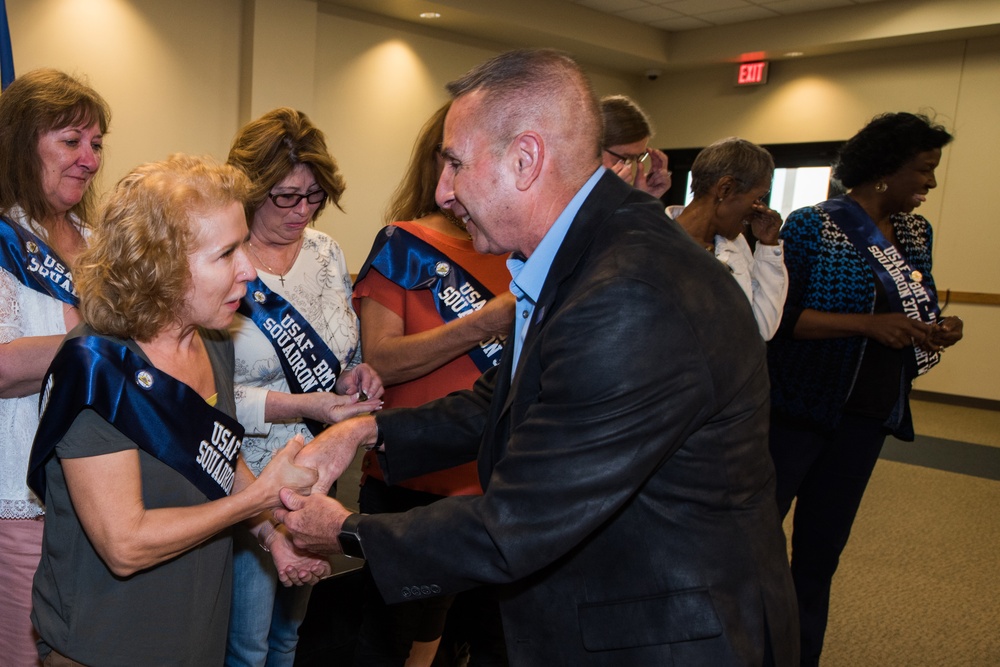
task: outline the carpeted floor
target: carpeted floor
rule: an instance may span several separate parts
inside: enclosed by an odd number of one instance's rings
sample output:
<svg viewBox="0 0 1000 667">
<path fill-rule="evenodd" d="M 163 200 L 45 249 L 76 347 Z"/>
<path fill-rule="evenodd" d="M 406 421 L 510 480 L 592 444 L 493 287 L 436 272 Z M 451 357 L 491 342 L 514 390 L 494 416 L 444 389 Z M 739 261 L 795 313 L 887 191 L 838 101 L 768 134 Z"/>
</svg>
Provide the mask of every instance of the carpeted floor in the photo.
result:
<svg viewBox="0 0 1000 667">
<path fill-rule="evenodd" d="M 983 667 L 1000 665 L 1000 508 L 1000 412 L 914 401 L 913 408 L 918 440 L 912 444 L 889 440 L 873 475 L 833 585 L 830 619 L 822 662 L 823 667 L 903 666 L 908 667 Z"/>
</svg>

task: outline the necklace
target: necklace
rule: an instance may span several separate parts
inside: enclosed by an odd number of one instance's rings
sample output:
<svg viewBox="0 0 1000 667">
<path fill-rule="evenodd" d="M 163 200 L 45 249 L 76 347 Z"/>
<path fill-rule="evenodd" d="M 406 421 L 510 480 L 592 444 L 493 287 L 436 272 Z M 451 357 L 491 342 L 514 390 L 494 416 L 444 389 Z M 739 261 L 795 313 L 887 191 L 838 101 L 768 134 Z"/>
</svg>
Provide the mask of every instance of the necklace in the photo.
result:
<svg viewBox="0 0 1000 667">
<path fill-rule="evenodd" d="M 300 239 L 295 254 L 290 263 L 283 273 L 273 269 L 263 261 L 256 251 L 252 242 L 253 241 L 248 241 L 248 246 L 250 249 L 251 253 L 261 266 L 265 270 L 270 274 L 278 276 L 282 287 L 286 284 L 284 279 L 287 274 L 294 265 L 296 261 L 302 246 L 302 239 Z"/>
<path fill-rule="evenodd" d="M 440 213 L 453 225 L 460 230 L 471 239 L 471 235 L 468 234 L 467 225 L 452 214 L 449 210 L 443 209 L 439 209 Z"/>
</svg>

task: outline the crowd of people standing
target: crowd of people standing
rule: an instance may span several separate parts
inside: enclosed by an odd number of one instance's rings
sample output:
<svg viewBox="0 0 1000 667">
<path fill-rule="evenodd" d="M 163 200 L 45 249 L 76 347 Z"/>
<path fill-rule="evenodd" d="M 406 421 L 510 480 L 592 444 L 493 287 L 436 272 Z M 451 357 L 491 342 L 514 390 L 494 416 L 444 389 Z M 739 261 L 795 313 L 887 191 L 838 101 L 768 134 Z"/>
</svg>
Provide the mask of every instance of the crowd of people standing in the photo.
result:
<svg viewBox="0 0 1000 667">
<path fill-rule="evenodd" d="M 848 193 L 782 217 L 767 204 L 775 164 L 767 150 L 738 137 L 723 138 L 704 149 L 692 165 L 692 201 L 670 218 L 660 197 L 675 185 L 646 113 L 625 95 L 598 98 L 573 58 L 550 49 L 502 53 L 447 86 L 451 98 L 426 122 L 367 259 L 353 281 L 341 245 L 312 226 L 324 209 L 339 209 L 346 183 L 321 131 L 301 111 L 278 107 L 243 126 L 225 161 L 180 155 L 134 168 L 97 203 L 93 187 L 112 113 L 102 97 L 82 81 L 49 68 L 22 74 L 0 96 L 0 427 L 4 427 L 0 489 L 0 655 L 15 665 L 292 665 L 312 585 L 331 574 L 331 553 L 366 558 L 357 665 L 819 664 L 831 583 L 885 436 L 914 437 L 908 401 L 911 384 L 964 335 L 962 320 L 940 314 L 931 264 L 932 227 L 916 210 L 936 184 L 934 171 L 952 135 L 925 116 L 899 112 L 879 115 L 845 143 L 832 172 Z M 364 453 L 359 515 L 333 498 L 357 492 L 334 484 L 359 451 Z M 790 566 L 780 521 L 795 503 Z"/>
</svg>

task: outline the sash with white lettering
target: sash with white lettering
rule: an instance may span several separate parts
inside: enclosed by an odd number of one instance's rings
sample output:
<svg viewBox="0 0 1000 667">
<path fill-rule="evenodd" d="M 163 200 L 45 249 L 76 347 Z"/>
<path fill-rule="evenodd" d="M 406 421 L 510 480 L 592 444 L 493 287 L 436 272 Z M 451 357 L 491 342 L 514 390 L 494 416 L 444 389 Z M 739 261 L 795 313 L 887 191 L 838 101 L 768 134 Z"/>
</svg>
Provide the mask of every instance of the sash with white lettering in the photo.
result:
<svg viewBox="0 0 1000 667">
<path fill-rule="evenodd" d="M 258 277 L 247 285 L 247 293 L 241 301 L 239 312 L 253 321 L 273 346 L 292 393 L 306 393 L 320 391 L 333 392 L 341 370 L 340 362 L 324 341 L 308 322 L 288 301 L 268 288 Z M 306 418 L 304 422 L 314 436 L 324 430 L 324 425 Z"/>
<path fill-rule="evenodd" d="M 8 271 L 27 287 L 73 306 L 77 306 L 79 300 L 74 287 L 70 270 L 54 251 L 38 237 L 15 222 L 0 216 L 0 267 Z"/>
<path fill-rule="evenodd" d="M 431 290 L 435 306 L 444 323 L 448 323 L 477 311 L 494 295 L 462 267 L 438 249 L 402 228 L 390 225 L 381 229 L 370 254 L 358 275 L 357 281 L 361 281 L 372 267 L 393 283 L 407 290 Z M 499 364 L 505 337 L 499 336 L 482 341 L 467 353 L 482 373 Z"/>
<path fill-rule="evenodd" d="M 930 278 L 914 268 L 892 243 L 888 241 L 861 206 L 845 195 L 818 204 L 848 237 L 857 250 L 866 260 L 885 290 L 891 310 L 905 314 L 909 318 L 929 324 L 936 324 L 940 315 L 936 291 Z M 912 357 L 906 356 L 906 366 L 909 379 L 924 374 L 940 361 L 940 352 L 929 352 L 914 346 Z"/>
<path fill-rule="evenodd" d="M 50 366 L 40 399 L 40 419 L 29 462 L 28 484 L 44 503 L 46 486 L 45 464 L 79 413 L 86 407 L 94 411 L 140 448 L 184 476 L 210 500 L 222 498 L 231 492 L 244 429 L 235 419 L 210 405 L 189 386 L 158 370 L 122 344 L 97 336 L 82 336 L 65 341 Z"/>
</svg>

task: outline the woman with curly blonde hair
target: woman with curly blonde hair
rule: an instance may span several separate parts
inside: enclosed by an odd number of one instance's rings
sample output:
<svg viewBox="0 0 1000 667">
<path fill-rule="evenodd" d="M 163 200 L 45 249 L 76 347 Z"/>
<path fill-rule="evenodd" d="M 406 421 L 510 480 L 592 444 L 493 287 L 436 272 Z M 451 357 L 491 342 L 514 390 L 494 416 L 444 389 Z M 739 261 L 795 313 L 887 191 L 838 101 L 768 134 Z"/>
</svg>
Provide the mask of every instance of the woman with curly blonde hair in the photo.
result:
<svg viewBox="0 0 1000 667">
<path fill-rule="evenodd" d="M 243 208 L 249 186 L 240 171 L 197 158 L 175 156 L 167 161 L 138 167 L 119 183 L 93 230 L 91 247 L 80 258 L 77 274 L 84 324 L 72 330 L 55 357 L 43 385 L 42 412 L 29 466 L 29 483 L 47 508 L 41 563 L 34 581 L 32 620 L 40 636 L 39 651 L 47 665 L 222 664 L 231 588 L 231 541 L 228 526 L 255 517 L 280 504 L 277 491 L 288 485 L 308 491 L 317 476 L 290 462 L 303 443 L 298 438 L 255 482 L 239 453 L 243 429 L 235 419 L 232 343 L 225 332 L 254 272 L 243 248 L 247 233 Z M 254 521 L 259 538 L 298 584 L 329 572 L 326 563 L 301 561 L 267 522 Z"/>
</svg>

